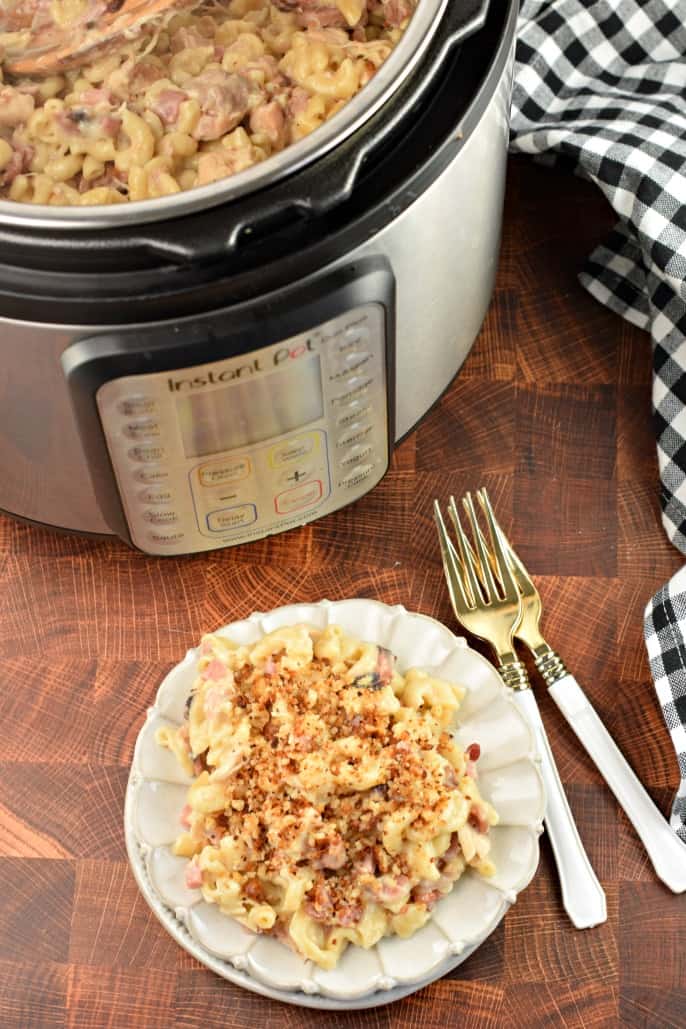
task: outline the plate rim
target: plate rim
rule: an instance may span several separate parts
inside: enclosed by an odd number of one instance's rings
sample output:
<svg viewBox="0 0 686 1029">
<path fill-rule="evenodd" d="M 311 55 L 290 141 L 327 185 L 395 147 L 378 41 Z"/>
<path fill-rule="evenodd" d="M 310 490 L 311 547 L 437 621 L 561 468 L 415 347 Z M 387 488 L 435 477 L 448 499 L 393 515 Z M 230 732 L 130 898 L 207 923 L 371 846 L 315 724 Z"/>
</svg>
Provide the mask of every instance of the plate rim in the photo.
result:
<svg viewBox="0 0 686 1029">
<path fill-rule="evenodd" d="M 297 1006 L 326 1010 L 360 1010 L 392 1003 L 422 989 L 457 967 L 485 942 L 501 922 L 520 893 L 529 886 L 540 864 L 540 836 L 543 830 L 542 820 L 527 827 L 532 830 L 535 852 L 530 875 L 518 888 L 515 897 L 497 887 L 503 902 L 502 909 L 494 924 L 481 936 L 457 953 L 450 954 L 435 966 L 427 977 L 412 983 L 397 984 L 389 988 L 376 987 L 364 994 L 348 998 L 336 998 L 320 992 L 308 993 L 299 988 L 287 989 L 271 986 L 208 950 L 191 935 L 182 916 L 183 908 L 174 909 L 164 902 L 150 878 L 146 858 L 153 847 L 138 838 L 135 815 L 136 794 L 140 782 L 147 779 L 138 770 L 138 753 L 141 736 L 150 719 L 160 712 L 158 706 L 162 689 L 169 676 L 199 650 L 197 646 L 188 649 L 182 659 L 173 665 L 159 683 L 153 704 L 149 706 L 135 742 L 126 788 L 124 810 L 124 828 L 127 856 L 136 882 L 146 902 L 157 919 L 181 947 L 202 964 L 226 980 L 268 998 Z M 497 669 L 482 654 L 470 647 L 465 637 L 459 636 L 437 619 L 421 612 L 409 611 L 401 604 L 387 604 L 374 598 L 354 597 L 337 600 L 303 601 L 282 605 L 266 611 L 257 611 L 214 629 L 212 633 L 226 633 L 234 625 L 247 622 L 258 624 L 266 617 L 295 608 L 309 607 L 330 609 L 345 604 L 375 605 L 393 614 L 393 618 L 404 615 L 423 620 L 440 629 L 450 637 L 454 646 L 467 650 L 497 676 Z M 526 714 L 517 707 L 518 713 L 529 729 L 531 747 L 530 760 L 539 780 L 542 798 L 545 792 L 540 770 L 540 756 L 537 751 L 537 737 Z M 503 697 L 516 707 L 515 702 L 503 683 Z"/>
</svg>

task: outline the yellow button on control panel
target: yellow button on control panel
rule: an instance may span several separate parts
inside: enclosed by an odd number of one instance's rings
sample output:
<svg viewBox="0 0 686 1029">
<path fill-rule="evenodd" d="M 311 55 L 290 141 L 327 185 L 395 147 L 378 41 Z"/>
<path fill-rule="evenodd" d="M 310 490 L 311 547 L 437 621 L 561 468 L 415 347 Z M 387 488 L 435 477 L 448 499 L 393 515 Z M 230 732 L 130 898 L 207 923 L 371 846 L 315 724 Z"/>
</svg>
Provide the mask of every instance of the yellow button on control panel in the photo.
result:
<svg viewBox="0 0 686 1029">
<path fill-rule="evenodd" d="M 272 447 L 269 453 L 269 463 L 274 468 L 279 468 L 290 463 L 299 461 L 307 454 L 313 451 L 319 444 L 319 436 L 315 433 L 307 433 L 282 442 Z"/>
</svg>

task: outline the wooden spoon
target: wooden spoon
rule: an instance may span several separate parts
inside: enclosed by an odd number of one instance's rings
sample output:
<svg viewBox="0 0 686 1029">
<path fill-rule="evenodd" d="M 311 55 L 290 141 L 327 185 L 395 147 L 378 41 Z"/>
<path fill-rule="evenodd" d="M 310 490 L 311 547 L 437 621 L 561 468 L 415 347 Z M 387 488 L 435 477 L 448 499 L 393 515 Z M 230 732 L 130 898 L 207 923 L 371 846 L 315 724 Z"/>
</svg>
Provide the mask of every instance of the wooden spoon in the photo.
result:
<svg viewBox="0 0 686 1029">
<path fill-rule="evenodd" d="M 4 69 L 12 75 L 49 75 L 82 64 L 91 51 L 99 50 L 129 30 L 136 29 L 173 6 L 186 6 L 188 0 L 119 0 L 84 0 L 83 5 L 73 4 L 75 12 L 72 18 L 54 14 L 61 3 L 61 13 L 69 9 L 65 0 L 21 0 L 0 16 L 0 29 L 16 35 L 10 37 L 5 49 Z"/>
</svg>

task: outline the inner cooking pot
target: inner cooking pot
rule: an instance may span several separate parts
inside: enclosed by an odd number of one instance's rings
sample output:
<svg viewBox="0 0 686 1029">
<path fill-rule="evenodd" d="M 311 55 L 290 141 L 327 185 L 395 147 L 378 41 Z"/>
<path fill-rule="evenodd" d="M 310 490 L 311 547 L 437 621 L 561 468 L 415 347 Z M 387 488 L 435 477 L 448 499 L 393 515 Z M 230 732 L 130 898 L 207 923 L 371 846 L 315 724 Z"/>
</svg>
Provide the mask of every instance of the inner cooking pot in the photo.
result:
<svg viewBox="0 0 686 1029">
<path fill-rule="evenodd" d="M 182 554 L 234 545 L 310 522 L 360 498 L 384 476 L 394 444 L 414 426 L 447 387 L 473 344 L 490 300 L 497 262 L 508 137 L 508 114 L 517 7 L 515 0 L 491 4 L 482 29 L 458 43 L 463 24 L 454 5 L 447 8 L 416 68 L 374 114 L 332 149 L 295 171 L 215 206 L 141 224 L 44 228 L 40 223 L 0 224 L 0 343 L 4 375 L 0 381 L 0 508 L 21 518 L 79 532 L 116 535 L 150 554 Z M 143 204 L 112 211 L 131 219 Z M 111 213 L 67 210 L 61 216 Z M 153 202 L 169 213 L 168 200 Z"/>
<path fill-rule="evenodd" d="M 370 81 L 361 91 L 351 98 L 337 114 L 313 132 L 263 161 L 227 178 L 171 196 L 124 205 L 109 205 L 82 207 L 62 207 L 21 204 L 0 200 L 0 224 L 57 229 L 84 230 L 158 221 L 209 208 L 243 196 L 302 168 L 331 151 L 367 122 L 398 89 L 418 65 L 435 35 L 449 2 L 451 6 L 451 37 L 454 43 L 478 30 L 485 20 L 489 0 L 420 0 L 400 41 Z"/>
</svg>

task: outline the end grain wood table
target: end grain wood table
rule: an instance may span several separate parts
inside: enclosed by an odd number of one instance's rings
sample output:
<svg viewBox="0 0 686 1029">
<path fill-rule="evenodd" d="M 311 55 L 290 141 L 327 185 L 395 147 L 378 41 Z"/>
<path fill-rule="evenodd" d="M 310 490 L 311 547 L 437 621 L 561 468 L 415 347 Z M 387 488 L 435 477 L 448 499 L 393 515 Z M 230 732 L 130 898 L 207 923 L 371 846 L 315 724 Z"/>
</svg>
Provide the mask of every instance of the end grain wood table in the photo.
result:
<svg viewBox="0 0 686 1029">
<path fill-rule="evenodd" d="M 511 161 L 501 263 L 495 300 L 479 339 L 455 384 L 394 455 L 391 471 L 378 487 L 356 504 L 305 528 L 245 546 L 184 559 L 149 559 L 120 544 L 52 534 L 0 518 L 0 1028 L 5 1029 L 201 1029 L 274 1026 L 355 1029 L 528 1026 L 685 1026 L 686 1016 L 686 898 L 673 896 L 656 880 L 636 836 L 544 690 L 538 697 L 578 825 L 608 897 L 609 922 L 593 931 L 576 931 L 565 918 L 548 841 L 543 837 L 539 874 L 488 941 L 452 974 L 394 1006 L 343 1015 L 288 1007 L 241 990 L 202 968 L 165 934 L 139 895 L 126 861 L 122 828 L 123 797 L 133 743 L 161 677 L 204 632 L 257 610 L 301 600 L 365 595 L 427 613 L 454 627 L 431 518 L 431 500 L 485 483 L 526 564 L 538 579 L 547 612 L 546 628 L 657 803 L 667 813 L 678 779 L 677 765 L 651 684 L 642 641 L 642 609 L 652 592 L 683 563 L 659 524 L 657 465 L 650 421 L 650 340 L 587 297 L 575 278 L 584 256 L 614 221 L 608 207 L 589 185 L 518 159 Z"/>
</svg>

